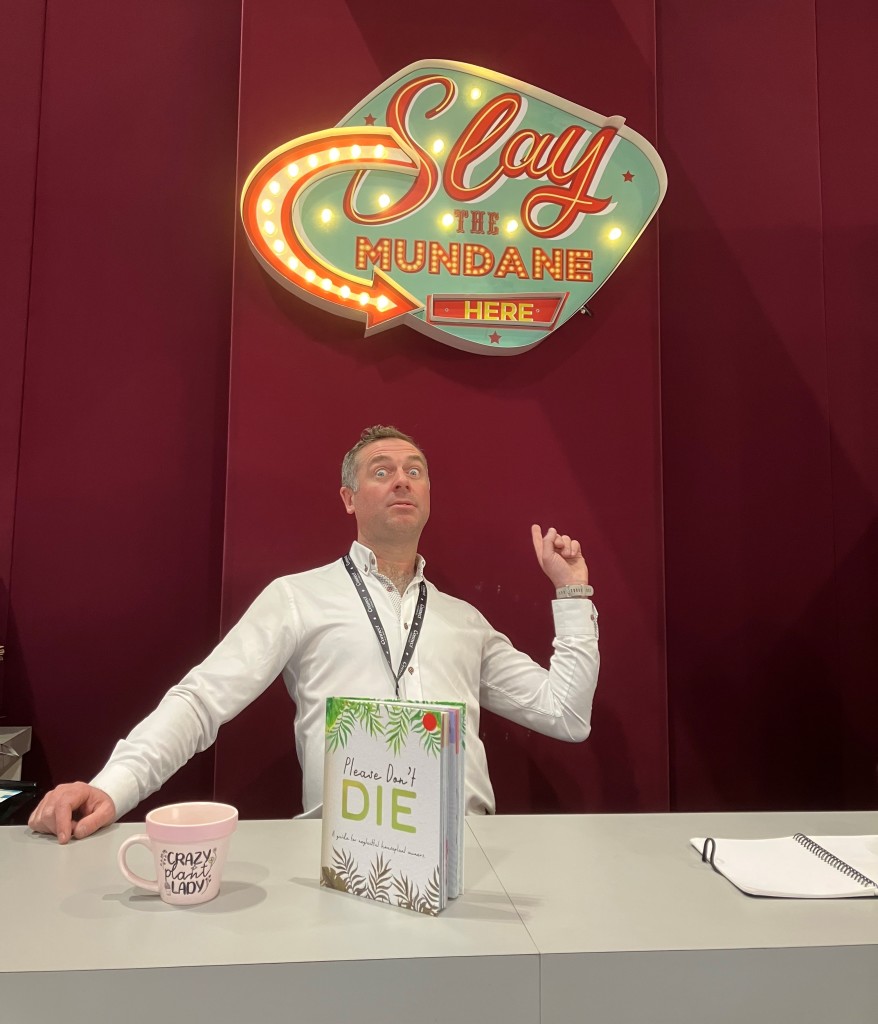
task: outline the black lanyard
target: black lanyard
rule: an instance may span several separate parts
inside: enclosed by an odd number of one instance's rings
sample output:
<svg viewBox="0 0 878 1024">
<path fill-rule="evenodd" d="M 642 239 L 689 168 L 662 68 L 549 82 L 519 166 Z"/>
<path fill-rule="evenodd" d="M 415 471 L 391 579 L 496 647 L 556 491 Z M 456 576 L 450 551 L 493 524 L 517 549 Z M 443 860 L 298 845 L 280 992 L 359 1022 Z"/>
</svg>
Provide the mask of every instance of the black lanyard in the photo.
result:
<svg viewBox="0 0 878 1024">
<path fill-rule="evenodd" d="M 355 587 L 374 630 L 386 662 L 395 680 L 395 693 L 399 698 L 399 681 L 411 661 L 421 630 L 426 609 L 427 597 L 427 587 L 422 579 L 419 585 L 419 595 L 413 620 L 403 652 L 398 670 L 394 673 L 389 647 L 384 629 L 374 604 L 359 573 L 348 554 L 341 559 Z"/>
</svg>

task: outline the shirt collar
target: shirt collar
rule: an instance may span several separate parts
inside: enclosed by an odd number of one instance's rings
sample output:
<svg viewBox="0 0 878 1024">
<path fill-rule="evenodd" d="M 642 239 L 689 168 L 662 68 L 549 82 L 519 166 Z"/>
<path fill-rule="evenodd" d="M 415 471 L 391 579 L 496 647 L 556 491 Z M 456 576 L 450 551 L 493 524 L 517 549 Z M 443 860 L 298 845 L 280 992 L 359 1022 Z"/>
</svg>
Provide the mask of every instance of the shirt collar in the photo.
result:
<svg viewBox="0 0 878 1024">
<path fill-rule="evenodd" d="M 372 550 L 357 541 L 353 541 L 349 554 L 358 571 L 367 575 L 377 574 L 377 561 Z M 419 553 L 416 557 L 415 574 L 414 580 L 419 581 L 423 579 L 426 561 Z"/>
</svg>

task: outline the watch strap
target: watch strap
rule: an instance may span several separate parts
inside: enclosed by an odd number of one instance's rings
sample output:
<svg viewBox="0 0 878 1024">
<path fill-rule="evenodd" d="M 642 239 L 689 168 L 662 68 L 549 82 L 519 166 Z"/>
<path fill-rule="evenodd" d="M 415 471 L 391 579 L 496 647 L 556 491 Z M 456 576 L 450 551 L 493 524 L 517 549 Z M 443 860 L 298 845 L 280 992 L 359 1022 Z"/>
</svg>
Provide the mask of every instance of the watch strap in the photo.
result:
<svg viewBox="0 0 878 1024">
<path fill-rule="evenodd" d="M 569 584 L 556 588 L 556 598 L 560 599 L 575 598 L 590 598 L 594 593 L 594 588 L 587 584 Z"/>
</svg>

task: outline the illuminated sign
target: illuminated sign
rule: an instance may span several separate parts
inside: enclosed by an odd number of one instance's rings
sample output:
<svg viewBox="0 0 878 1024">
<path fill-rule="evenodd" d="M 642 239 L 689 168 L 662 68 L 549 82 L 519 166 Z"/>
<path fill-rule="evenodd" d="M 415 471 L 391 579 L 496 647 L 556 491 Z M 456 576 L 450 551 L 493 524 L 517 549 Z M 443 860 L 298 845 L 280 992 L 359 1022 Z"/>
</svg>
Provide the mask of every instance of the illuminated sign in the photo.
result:
<svg viewBox="0 0 878 1024">
<path fill-rule="evenodd" d="M 657 210 L 667 187 L 664 166 L 652 146 L 616 116 L 605 117 L 521 82 L 472 65 L 436 60 L 414 63 L 387 80 L 333 128 L 297 138 L 266 155 L 248 176 L 242 193 L 241 213 L 250 247 L 269 274 L 295 294 L 334 313 L 364 320 L 366 336 L 402 322 L 444 343 L 479 353 L 509 355 L 532 349 L 582 308 L 620 263 Z"/>
</svg>

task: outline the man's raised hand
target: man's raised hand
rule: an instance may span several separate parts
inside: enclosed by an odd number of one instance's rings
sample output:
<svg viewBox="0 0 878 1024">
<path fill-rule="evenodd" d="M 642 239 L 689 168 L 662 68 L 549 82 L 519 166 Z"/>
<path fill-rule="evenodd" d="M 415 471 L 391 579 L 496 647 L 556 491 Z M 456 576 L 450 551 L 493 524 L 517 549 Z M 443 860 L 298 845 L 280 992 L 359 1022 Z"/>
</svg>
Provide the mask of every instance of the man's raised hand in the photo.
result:
<svg viewBox="0 0 878 1024">
<path fill-rule="evenodd" d="M 556 587 L 578 583 L 588 584 L 588 569 L 581 552 L 580 543 L 568 535 L 559 534 L 555 528 L 550 527 L 544 535 L 540 526 L 535 524 L 532 527 L 532 538 L 537 559 L 542 569 Z"/>
</svg>

